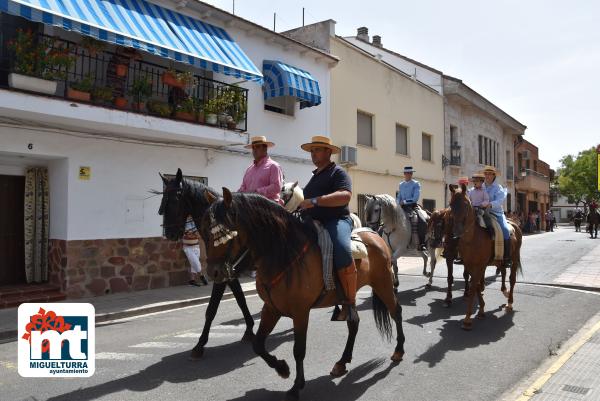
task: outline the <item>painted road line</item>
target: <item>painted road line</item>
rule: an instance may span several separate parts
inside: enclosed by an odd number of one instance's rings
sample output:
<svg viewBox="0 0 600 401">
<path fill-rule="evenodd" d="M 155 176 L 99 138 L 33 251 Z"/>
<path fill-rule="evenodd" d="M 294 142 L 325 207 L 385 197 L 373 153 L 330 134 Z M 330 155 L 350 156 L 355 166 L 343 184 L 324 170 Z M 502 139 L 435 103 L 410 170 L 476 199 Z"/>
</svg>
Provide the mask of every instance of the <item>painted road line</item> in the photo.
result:
<svg viewBox="0 0 600 401">
<path fill-rule="evenodd" d="M 154 356 L 151 354 L 129 353 L 124 353 L 118 352 L 120 353 L 108 352 L 101 352 L 95 354 L 95 358 L 101 360 L 140 360 Z"/>
<path fill-rule="evenodd" d="M 564 366 L 569 359 L 597 332 L 600 330 L 600 320 L 581 338 L 566 351 L 526 390 L 519 397 L 516 401 L 527 401 L 537 394 L 546 382 Z"/>
<path fill-rule="evenodd" d="M 164 342 L 144 342 L 146 343 L 142 343 L 129 346 L 129 347 L 136 348 L 161 348 L 165 349 L 170 348 L 175 348 L 183 346 L 186 346 L 190 345 L 186 343 Z"/>
</svg>

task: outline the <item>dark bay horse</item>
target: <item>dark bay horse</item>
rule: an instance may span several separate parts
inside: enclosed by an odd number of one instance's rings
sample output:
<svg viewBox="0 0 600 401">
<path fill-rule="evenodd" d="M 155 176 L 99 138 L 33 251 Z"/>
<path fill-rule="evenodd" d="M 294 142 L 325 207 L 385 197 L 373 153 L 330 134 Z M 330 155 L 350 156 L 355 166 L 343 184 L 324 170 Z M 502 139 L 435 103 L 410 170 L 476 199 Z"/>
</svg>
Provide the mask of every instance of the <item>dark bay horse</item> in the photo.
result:
<svg viewBox="0 0 600 401">
<path fill-rule="evenodd" d="M 196 227 L 200 227 L 202 217 L 210 206 L 206 198 L 207 192 L 216 198 L 221 196 L 209 187 L 201 183 L 183 178 L 182 170 L 178 168 L 176 177 L 169 179 L 161 175 L 164 185 L 159 213 L 163 218 L 164 237 L 172 241 L 180 241 L 183 235 L 185 222 L 188 215 L 192 216 Z M 192 349 L 191 358 L 196 359 L 202 357 L 209 335 L 210 328 L 215 316 L 226 287 L 229 286 L 243 314 L 246 325 L 246 329 L 242 341 L 250 341 L 254 338 L 253 329 L 254 321 L 248 309 L 242 288 L 237 277 L 223 277 L 220 265 L 208 271 L 208 276 L 214 280 L 211 296 L 206 312 L 204 328 L 196 346 Z M 240 255 L 231 255 L 230 265 L 239 262 Z M 250 263 L 249 259 L 245 258 L 242 262 L 246 265 L 238 267 L 238 271 Z M 162 192 L 153 191 L 158 194 Z"/>
<path fill-rule="evenodd" d="M 226 254 L 227 242 L 238 242 L 237 247 L 247 247 L 257 267 L 257 290 L 264 303 L 261 314 L 261 320 L 253 344 L 254 351 L 284 379 L 290 376 L 289 364 L 267 352 L 265 346 L 266 339 L 282 316 L 290 317 L 293 321 L 294 331 L 294 344 L 293 351 L 296 364 L 296 378 L 293 386 L 286 394 L 286 400 L 298 400 L 300 391 L 305 385 L 303 362 L 306 350 L 307 328 L 311 309 L 330 307 L 340 303 L 335 291 L 325 291 L 323 276 L 321 253 L 316 241 L 316 234 L 312 225 L 303 222 L 277 204 L 259 195 L 249 194 L 232 194 L 224 187 L 222 200 L 218 200 L 211 194 L 207 196 L 214 202 L 202 222 L 201 231 L 206 243 L 209 262 L 218 263 Z M 372 302 L 376 325 L 381 335 L 390 339 L 392 335 L 391 315 L 397 330 L 397 343 L 391 359 L 395 363 L 400 362 L 404 354 L 404 335 L 402 327 L 402 310 L 394 292 L 390 253 L 383 239 L 373 232 L 362 232 L 358 235 L 368 248 L 368 257 L 356 261 L 358 273 L 358 288 L 369 284 L 373 288 Z M 349 334 L 342 357 L 333 367 L 331 375 L 338 377 L 346 373 L 346 364 L 351 362 L 354 344 L 358 329 L 358 322 L 347 322 Z"/>
<path fill-rule="evenodd" d="M 581 210 L 577 210 L 575 214 L 573 216 L 573 220 L 576 233 L 577 232 L 581 232 L 581 224 L 584 218 L 583 213 Z"/>
<path fill-rule="evenodd" d="M 592 238 L 597 238 L 598 233 L 598 229 L 600 225 L 600 212 L 598 208 L 590 208 L 590 210 L 587 217 L 588 226 L 591 239 Z"/>
<path fill-rule="evenodd" d="M 488 265 L 493 265 L 505 270 L 502 261 L 494 260 L 494 243 L 487 232 L 477 224 L 475 211 L 467 195 L 466 185 L 462 184 L 460 190 L 450 187 L 452 194 L 450 205 L 449 221 L 452 225 L 453 238 L 458 238 L 458 248 L 464 263 L 464 268 L 470 275 L 469 292 L 467 298 L 467 313 L 462 325 L 463 329 L 468 330 L 472 329 L 472 319 L 474 295 L 477 294 L 479 302 L 478 318 L 485 318 L 484 310 L 483 287 L 485 270 Z M 517 271 L 521 271 L 520 252 L 522 241 L 522 234 L 518 224 L 508 220 L 513 229 L 510 242 L 512 249 L 512 266 L 509 279 L 510 283 L 510 289 L 508 293 L 503 288 L 503 293 L 508 299 L 505 309 L 511 312 L 513 308 L 513 294 Z"/>
</svg>

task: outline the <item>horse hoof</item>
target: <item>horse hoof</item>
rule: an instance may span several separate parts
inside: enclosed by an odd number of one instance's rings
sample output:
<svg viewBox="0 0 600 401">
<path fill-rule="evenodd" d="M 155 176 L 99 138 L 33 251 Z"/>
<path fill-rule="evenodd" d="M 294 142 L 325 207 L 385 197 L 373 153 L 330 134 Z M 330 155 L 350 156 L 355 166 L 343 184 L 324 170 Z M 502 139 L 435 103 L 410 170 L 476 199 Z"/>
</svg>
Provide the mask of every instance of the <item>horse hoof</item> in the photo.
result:
<svg viewBox="0 0 600 401">
<path fill-rule="evenodd" d="M 395 352 L 394 352 L 390 359 L 395 363 L 398 363 L 402 361 L 404 353 L 402 352 L 397 351 Z"/>
<path fill-rule="evenodd" d="M 283 379 L 287 379 L 288 378 L 290 374 L 290 370 L 288 365 L 286 361 L 284 360 L 278 360 L 275 368 L 279 376 L 283 378 Z"/>
<path fill-rule="evenodd" d="M 253 342 L 253 341 L 255 337 L 254 333 L 251 331 L 247 332 L 245 332 L 241 340 L 241 342 Z"/>
<path fill-rule="evenodd" d="M 486 318 L 485 314 L 483 313 L 479 313 L 475 316 L 479 319 L 482 320 Z"/>
<path fill-rule="evenodd" d="M 428 289 L 430 289 L 432 286 L 432 284 L 430 283 L 428 283 L 424 286 Z"/>
<path fill-rule="evenodd" d="M 204 350 L 203 346 L 202 348 L 194 348 L 188 358 L 189 361 L 197 361 L 201 359 L 203 355 L 204 351 Z"/>
<path fill-rule="evenodd" d="M 448 308 L 450 308 L 452 304 L 452 301 L 450 300 L 444 300 L 443 305 L 443 307 Z"/>
<path fill-rule="evenodd" d="M 337 378 L 342 376 L 345 375 L 348 371 L 345 366 L 345 364 L 337 362 L 334 366 L 330 373 L 330 375 Z"/>
<path fill-rule="evenodd" d="M 505 311 L 510 312 L 514 311 L 513 310 L 513 306 L 511 305 L 506 305 L 505 307 Z"/>
<path fill-rule="evenodd" d="M 471 331 L 472 329 L 472 322 L 467 322 L 463 321 L 461 328 L 466 331 Z"/>
</svg>

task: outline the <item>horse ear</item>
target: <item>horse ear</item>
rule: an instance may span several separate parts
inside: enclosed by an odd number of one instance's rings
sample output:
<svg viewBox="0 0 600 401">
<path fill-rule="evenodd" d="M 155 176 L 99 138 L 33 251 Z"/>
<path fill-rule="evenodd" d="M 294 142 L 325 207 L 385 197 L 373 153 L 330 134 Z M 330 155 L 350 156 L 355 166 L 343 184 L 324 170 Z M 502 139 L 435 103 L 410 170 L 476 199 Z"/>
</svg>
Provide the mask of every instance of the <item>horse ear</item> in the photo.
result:
<svg viewBox="0 0 600 401">
<path fill-rule="evenodd" d="M 231 207 L 232 203 L 232 195 L 229 189 L 225 187 L 222 188 L 223 192 L 223 195 L 224 203 L 227 208 Z"/>
<path fill-rule="evenodd" d="M 448 188 L 450 192 L 454 194 L 456 190 L 456 186 L 452 184 L 448 184 Z"/>
<path fill-rule="evenodd" d="M 295 181 L 293 185 L 292 186 L 292 190 L 293 190 L 297 187 L 298 183 L 298 181 Z"/>
<path fill-rule="evenodd" d="M 182 171 L 179 167 L 176 174 L 176 179 L 177 183 L 181 183 L 183 179 L 183 176 Z"/>
<path fill-rule="evenodd" d="M 217 197 L 210 192 L 209 191 L 205 191 L 204 194 L 204 196 L 208 203 L 210 204 L 214 203 L 217 199 Z"/>
<path fill-rule="evenodd" d="M 164 177 L 160 172 L 158 173 L 160 177 L 165 185 L 167 184 L 167 180 L 166 177 Z"/>
<path fill-rule="evenodd" d="M 461 186 L 461 190 L 463 194 L 466 194 L 467 193 L 467 189 L 466 184 L 462 183 Z"/>
</svg>

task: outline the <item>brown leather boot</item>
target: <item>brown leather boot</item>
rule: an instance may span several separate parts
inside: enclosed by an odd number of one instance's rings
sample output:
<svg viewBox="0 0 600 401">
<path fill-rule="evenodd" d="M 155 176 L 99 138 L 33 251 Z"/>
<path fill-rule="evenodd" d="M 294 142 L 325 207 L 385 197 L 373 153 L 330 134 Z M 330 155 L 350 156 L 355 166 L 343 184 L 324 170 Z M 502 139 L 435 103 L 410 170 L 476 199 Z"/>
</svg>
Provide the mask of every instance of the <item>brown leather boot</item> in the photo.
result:
<svg viewBox="0 0 600 401">
<path fill-rule="evenodd" d="M 332 321 L 349 321 L 358 322 L 359 318 L 356 309 L 357 276 L 357 272 L 354 260 L 349 266 L 337 270 L 337 274 L 343 290 L 345 299 L 340 313 L 334 313 L 332 317 Z"/>
</svg>

